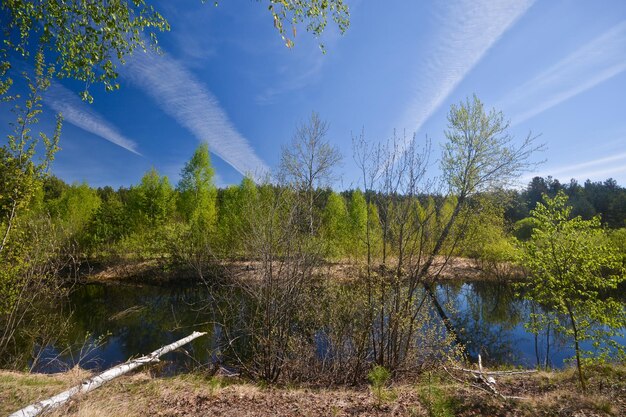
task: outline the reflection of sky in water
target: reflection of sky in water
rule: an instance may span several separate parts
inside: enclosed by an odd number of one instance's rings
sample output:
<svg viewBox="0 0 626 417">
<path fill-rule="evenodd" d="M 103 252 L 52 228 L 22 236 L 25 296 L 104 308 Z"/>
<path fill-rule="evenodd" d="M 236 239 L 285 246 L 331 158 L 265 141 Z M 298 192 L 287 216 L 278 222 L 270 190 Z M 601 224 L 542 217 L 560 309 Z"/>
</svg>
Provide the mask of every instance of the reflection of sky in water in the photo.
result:
<svg viewBox="0 0 626 417">
<path fill-rule="evenodd" d="M 441 302 L 447 302 L 451 319 L 457 328 L 463 329 L 462 336 L 467 342 L 468 353 L 475 358 L 479 352 L 486 363 L 519 365 L 525 367 L 535 367 L 537 363 L 537 351 L 542 365 L 545 361 L 549 343 L 548 363 L 554 367 L 563 367 L 574 354 L 573 341 L 554 334 L 552 330 L 548 333 L 545 328 L 539 332 L 535 346 L 535 335 L 525 328 L 525 323 L 529 321 L 531 308 L 530 303 L 515 297 L 511 287 L 505 284 L 488 282 L 474 282 L 474 283 L 439 285 L 438 296 Z M 581 350 L 592 350 L 592 343 L 588 341 L 581 344 Z M 626 336 L 622 332 L 622 336 L 614 339 L 623 345 L 626 343 Z"/>
<path fill-rule="evenodd" d="M 211 309 L 199 310 L 207 296 L 205 287 L 110 286 L 91 284 L 77 289 L 71 297 L 73 313 L 69 318 L 71 322 L 69 339 L 72 350 L 59 355 L 60 348 L 48 347 L 44 348 L 35 370 L 39 372 L 53 372 L 65 370 L 79 363 L 85 369 L 104 369 L 150 352 L 185 336 L 196 330 L 209 332 L 208 337 L 200 338 L 183 348 L 188 352 L 173 352 L 163 357 L 162 371 L 169 373 L 190 366 L 206 365 L 223 360 L 219 348 L 226 337 L 224 329 L 208 324 L 214 320 Z M 478 282 L 477 283 L 440 285 L 437 291 L 438 297 L 457 328 L 462 329 L 462 338 L 468 342 L 468 353 L 475 358 L 479 352 L 486 364 L 502 363 L 532 367 L 536 366 L 535 337 L 524 326 L 530 312 L 530 303 L 514 298 L 514 291 L 505 284 Z M 565 359 L 574 356 L 570 342 L 555 339 L 551 333 L 549 361 L 552 366 L 562 367 Z M 326 334 L 321 330 L 314 334 L 318 357 L 329 359 L 335 354 Z M 85 334 L 90 334 L 86 344 L 103 335 L 109 334 L 104 343 L 94 348 L 86 355 L 78 353 L 85 342 Z M 541 362 L 545 361 L 546 335 L 544 331 L 536 341 Z M 591 349 L 590 343 L 585 343 L 582 349 Z M 623 345 L 626 341 L 623 335 L 618 339 Z M 239 339 L 240 346 L 245 347 L 245 341 Z M 434 309 L 428 309 L 435 315 Z"/>
</svg>

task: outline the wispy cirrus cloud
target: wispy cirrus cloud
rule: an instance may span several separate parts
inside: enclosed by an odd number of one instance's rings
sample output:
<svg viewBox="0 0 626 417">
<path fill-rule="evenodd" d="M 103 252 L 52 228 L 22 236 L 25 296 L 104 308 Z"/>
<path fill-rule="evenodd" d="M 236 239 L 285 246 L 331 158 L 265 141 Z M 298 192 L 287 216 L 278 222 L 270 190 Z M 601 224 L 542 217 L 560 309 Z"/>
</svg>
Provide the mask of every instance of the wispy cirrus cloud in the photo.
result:
<svg viewBox="0 0 626 417">
<path fill-rule="evenodd" d="M 57 82 L 53 82 L 45 94 L 45 103 L 55 111 L 62 113 L 64 120 L 84 130 L 107 140 L 137 155 L 141 155 L 137 150 L 137 144 L 120 133 L 115 126 L 114 126 L 98 113 L 88 104 L 84 102 L 73 92 L 64 87 Z"/>
<path fill-rule="evenodd" d="M 456 87 L 501 37 L 533 4 L 535 0 L 505 0 L 501 1 L 485 0 L 459 0 L 441 3 L 443 8 L 437 16 L 436 23 L 438 30 L 421 62 L 412 101 L 408 107 L 399 125 L 417 132 L 422 126 L 442 104 Z"/>
<path fill-rule="evenodd" d="M 580 180 L 593 179 L 605 179 L 612 175 L 626 171 L 626 153 L 620 153 L 614 155 L 602 157 L 587 161 L 568 165 L 560 166 L 534 173 L 525 177 L 523 180 L 530 180 L 532 177 L 539 176 L 545 177 L 549 175 L 558 178 L 575 178 Z"/>
<path fill-rule="evenodd" d="M 566 57 L 514 90 L 497 107 L 507 109 L 508 113 L 513 114 L 512 123 L 517 124 L 527 120 L 609 79 L 626 70 L 626 21 L 620 23 L 588 42 Z"/>
<path fill-rule="evenodd" d="M 609 154 L 599 155 L 594 158 L 545 168 L 524 177 L 521 181 L 527 181 L 536 176 L 540 176 L 544 177 L 551 176 L 562 179 L 575 178 L 579 180 L 584 180 L 588 179 L 595 180 L 605 179 L 611 176 L 619 173 L 626 172 L 626 152 L 621 152 L 617 151 Z M 610 145 L 604 151 L 608 151 L 608 148 L 615 150 L 622 150 L 626 141 L 626 137 L 622 137 L 613 141 L 609 141 Z"/>
<path fill-rule="evenodd" d="M 286 79 L 286 80 L 267 88 L 255 98 L 257 104 L 262 105 L 272 104 L 281 96 L 292 91 L 300 90 L 318 78 L 324 65 L 324 58 L 326 58 L 321 52 L 317 52 L 318 55 L 309 62 L 308 68 Z M 282 77 L 276 77 L 280 79 Z"/>
<path fill-rule="evenodd" d="M 342 35 L 334 25 L 330 25 L 325 31 L 321 39 L 303 36 L 297 40 L 297 45 L 295 49 L 287 50 L 286 48 L 281 51 L 284 57 L 280 60 L 289 59 L 289 63 L 276 69 L 274 77 L 269 81 L 271 85 L 258 94 L 255 99 L 256 103 L 260 105 L 272 104 L 284 96 L 302 89 L 319 81 L 323 73 L 324 67 L 330 58 L 320 50 L 320 44 L 324 45 L 327 51 L 334 50 Z M 351 4 L 352 11 L 355 5 Z"/>
<path fill-rule="evenodd" d="M 128 61 L 123 70 L 122 75 L 154 99 L 161 109 L 193 134 L 198 140 L 207 142 L 211 152 L 218 156 L 242 174 L 249 174 L 257 178 L 262 177 L 268 170 L 267 166 L 257 155 L 248 142 L 236 129 L 214 95 L 186 68 L 182 64 L 165 54 L 160 55 L 152 51 L 142 52 L 138 51 Z"/>
</svg>

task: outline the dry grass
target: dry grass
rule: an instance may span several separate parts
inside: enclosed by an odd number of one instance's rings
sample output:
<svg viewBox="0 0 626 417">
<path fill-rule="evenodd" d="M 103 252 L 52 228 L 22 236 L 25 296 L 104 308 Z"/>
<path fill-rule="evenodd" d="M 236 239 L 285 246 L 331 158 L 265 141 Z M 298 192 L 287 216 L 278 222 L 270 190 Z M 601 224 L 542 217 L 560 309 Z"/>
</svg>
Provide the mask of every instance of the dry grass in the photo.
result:
<svg viewBox="0 0 626 417">
<path fill-rule="evenodd" d="M 76 368 L 65 373 L 53 375 L 35 374 L 28 374 L 9 371 L 0 371 L 0 415 L 7 415 L 16 410 L 37 401 L 48 398 L 77 384 L 89 375 L 89 372 Z"/>
<path fill-rule="evenodd" d="M 89 281 L 114 283 L 118 282 L 139 283 L 145 284 L 178 281 L 194 278 L 194 272 L 186 269 L 164 268 L 161 260 L 142 260 L 122 259 L 115 263 L 100 265 L 84 277 Z M 443 280 L 482 280 L 494 278 L 483 272 L 475 261 L 467 258 L 451 257 L 443 268 L 444 257 L 437 257 L 432 267 L 432 273 L 440 272 L 439 278 Z M 325 262 L 314 269 L 314 274 L 321 277 L 329 277 L 339 282 L 351 281 L 358 278 L 362 265 L 349 259 L 344 259 L 331 262 Z M 247 260 L 236 260 L 232 261 L 225 261 L 216 266 L 218 273 L 222 273 L 240 280 L 252 282 L 257 281 L 261 278 L 262 268 L 260 262 Z M 511 278 L 519 278 L 519 272 L 514 268 L 510 268 Z M 389 263 L 393 264 L 392 258 Z"/>
<path fill-rule="evenodd" d="M 77 398 L 50 415 L 57 416 L 69 415 L 76 416 L 202 416 L 206 415 L 255 416 L 371 416 L 383 415 L 404 416 L 522 416 L 526 417 L 553 416 L 626 416 L 626 365 L 596 367 L 589 371 L 589 392 L 583 395 L 578 388 L 575 371 L 567 370 L 560 372 L 547 372 L 518 376 L 497 377 L 499 390 L 504 394 L 527 397 L 523 400 L 505 401 L 450 378 L 444 372 L 428 378 L 404 381 L 392 387 L 394 395 L 380 406 L 367 386 L 332 388 L 300 387 L 264 388 L 247 382 L 210 378 L 196 374 L 185 375 L 169 378 L 152 378 L 147 372 L 121 377 L 107 385 L 82 397 Z M 0 415 L 5 415 L 32 402 L 51 396 L 74 384 L 87 375 L 82 370 L 50 376 L 0 372 Z"/>
</svg>

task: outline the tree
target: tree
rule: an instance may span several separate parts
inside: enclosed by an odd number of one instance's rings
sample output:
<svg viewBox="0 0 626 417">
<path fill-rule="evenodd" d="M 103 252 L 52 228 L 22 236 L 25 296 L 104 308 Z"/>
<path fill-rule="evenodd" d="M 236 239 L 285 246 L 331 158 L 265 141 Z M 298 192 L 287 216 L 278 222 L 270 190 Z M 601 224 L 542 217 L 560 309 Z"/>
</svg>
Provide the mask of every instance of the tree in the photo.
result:
<svg viewBox="0 0 626 417">
<path fill-rule="evenodd" d="M 2 233 L 0 245 L 0 255 L 4 251 L 17 219 L 23 211 L 27 209 L 35 193 L 38 183 L 43 180 L 58 148 L 62 119 L 58 116 L 55 131 L 51 137 L 42 132 L 37 136 L 31 136 L 32 126 L 38 124 L 38 118 L 42 111 L 42 100 L 41 95 L 46 91 L 50 84 L 51 71 L 44 61 L 42 54 L 38 54 L 37 58 L 34 78 L 25 75 L 29 88 L 29 94 L 24 106 L 16 105 L 13 110 L 17 117 L 16 123 L 12 124 L 13 132 L 8 135 L 6 144 L 0 148 L 0 210 L 2 229 Z M 38 148 L 43 141 L 44 149 L 40 159 L 36 159 Z"/>
<path fill-rule="evenodd" d="M 347 245 L 350 238 L 349 232 L 350 225 L 347 208 L 344 198 L 339 194 L 332 192 L 329 197 L 323 211 L 322 216 L 321 236 L 328 248 L 328 253 L 331 257 L 338 258 L 345 254 Z"/>
<path fill-rule="evenodd" d="M 291 24 L 294 39 L 296 35 L 296 24 L 306 22 L 307 24 L 306 29 L 317 37 L 323 32 L 327 24 L 329 14 L 337 25 L 341 33 L 345 32 L 349 25 L 349 12 L 348 7 L 343 0 L 295 0 L 291 1 L 279 0 L 269 0 L 269 4 L 268 9 L 273 17 L 274 25 L 288 48 L 294 45 L 293 40 L 288 36 L 285 28 L 285 24 Z M 324 52 L 324 45 L 320 43 L 320 47 Z"/>
<path fill-rule="evenodd" d="M 217 191 L 213 182 L 214 171 L 211 165 L 210 156 L 207 143 L 202 143 L 196 150 L 181 172 L 181 177 L 177 189 L 179 194 L 178 203 L 178 210 L 185 223 L 177 225 L 177 237 L 172 244 L 175 257 L 195 270 L 201 280 L 205 281 L 205 275 L 216 253 L 214 244 L 217 230 Z"/>
<path fill-rule="evenodd" d="M 341 161 L 342 157 L 337 147 L 331 145 L 325 138 L 328 132 L 329 127 L 328 123 L 320 119 L 319 115 L 313 111 L 307 124 L 300 124 L 296 129 L 290 147 L 282 147 L 281 168 L 286 178 L 295 188 L 306 196 L 305 206 L 309 233 L 313 235 L 315 231 L 314 209 L 319 189 L 324 186 L 330 184 L 335 179 L 334 170 Z"/>
<path fill-rule="evenodd" d="M 38 122 L 38 118 L 42 111 L 42 94 L 49 87 L 52 70 L 44 62 L 43 54 L 36 53 L 34 75 L 24 75 L 29 90 L 22 104 L 16 99 L 13 109 L 16 119 L 10 126 L 10 132 L 5 143 L 0 147 L 0 355 L 4 363 L 8 363 L 17 351 L 9 352 L 9 348 L 17 346 L 15 341 L 25 320 L 35 316 L 32 312 L 35 300 L 52 300 L 56 294 L 45 292 L 47 275 L 53 272 L 49 265 L 56 249 L 48 222 L 31 221 L 32 209 L 37 196 L 43 194 L 41 185 L 57 150 L 61 129 L 61 117 L 57 118 L 56 127 L 51 137 L 42 132 L 37 135 L 32 135 L 32 129 Z M 0 79 L 0 98 L 6 101 L 5 93 L 10 85 Z M 0 78 L 4 67 L 0 62 Z"/>
<path fill-rule="evenodd" d="M 0 96 L 5 95 L 13 82 L 7 75 L 13 64 L 9 51 L 14 51 L 28 60 L 31 50 L 37 50 L 54 60 L 58 77 L 75 79 L 85 82 L 82 98 L 92 101 L 88 89 L 93 83 L 103 83 L 107 91 L 119 88 L 117 69 L 118 62 L 123 64 L 126 57 L 132 54 L 136 48 L 146 49 L 146 33 L 153 47 L 157 46 L 157 33 L 169 30 L 169 22 L 145 0 L 116 0 L 88 2 L 80 0 L 42 0 L 33 2 L 29 0 L 5 0 L 0 4 L 2 31 L 5 37 L 3 45 L 0 49 Z M 299 0 L 293 1 L 265 0 L 275 27 L 288 47 L 293 46 L 294 42 L 288 35 L 286 26 L 291 25 L 294 38 L 297 24 L 306 23 L 306 29 L 316 37 L 322 34 L 330 17 L 336 24 L 342 34 L 350 24 L 348 6 L 341 0 Z"/>
<path fill-rule="evenodd" d="M 96 211 L 87 226 L 86 239 L 91 250 L 106 250 L 110 246 L 129 234 L 130 230 L 130 226 L 127 213 L 117 193 L 113 192 L 102 197 L 102 203 Z"/>
<path fill-rule="evenodd" d="M 12 66 L 8 50 L 12 50 L 28 60 L 30 50 L 37 50 L 54 60 L 56 69 L 55 75 L 61 78 L 71 78 L 85 82 L 85 89 L 82 94 L 83 98 L 91 100 L 87 88 L 94 83 L 103 83 L 107 90 L 118 89 L 116 65 L 117 61 L 121 62 L 137 48 L 146 48 L 144 34 L 148 33 L 156 44 L 155 32 L 170 29 L 167 21 L 143 0 L 115 0 L 104 2 L 85 2 L 77 0 L 43 0 L 34 2 L 27 0 L 7 0 L 2 2 L 1 9 L 3 13 L 2 28 L 4 34 L 8 35 L 4 45 L 7 49 L 0 50 L 0 59 L 5 70 L 0 79 L 6 80 L 8 70 Z"/>
<path fill-rule="evenodd" d="M 74 184 L 67 188 L 58 199 L 50 202 L 49 205 L 54 216 L 58 218 L 64 225 L 67 229 L 67 232 L 71 235 L 79 233 L 86 227 L 95 212 L 101 206 L 101 200 L 95 191 L 85 183 Z"/>
<path fill-rule="evenodd" d="M 543 145 L 535 145 L 536 138 L 529 134 L 520 144 L 516 144 L 514 137 L 508 133 L 509 122 L 505 121 L 503 113 L 495 110 L 486 112 L 483 103 L 474 95 L 458 105 L 452 105 L 448 117 L 448 128 L 445 132 L 446 139 L 440 164 L 441 170 L 450 194 L 455 200 L 450 215 L 435 239 L 434 247 L 427 260 L 420 269 L 417 277 L 425 277 L 436 256 L 440 253 L 450 234 L 452 228 L 456 223 L 467 224 L 466 220 L 458 222 L 458 217 L 466 206 L 469 198 L 477 193 L 491 191 L 508 185 L 515 181 L 521 173 L 531 166 L 529 159 L 532 154 L 542 149 Z M 472 216 L 471 211 L 464 211 L 465 215 Z"/>
<path fill-rule="evenodd" d="M 213 181 L 214 177 L 214 170 L 211 164 L 208 146 L 206 143 L 202 143 L 196 150 L 191 158 L 186 164 L 181 173 L 181 179 L 177 187 L 180 194 L 178 205 L 179 211 L 187 221 L 196 226 L 201 228 L 203 233 L 212 232 L 216 224 L 217 216 L 216 203 L 217 191 Z"/>
<path fill-rule="evenodd" d="M 250 177 L 244 177 L 239 186 L 231 186 L 221 191 L 221 195 L 219 199 L 218 220 L 218 235 L 220 243 L 220 248 L 226 256 L 233 257 L 243 255 L 244 241 L 243 237 L 250 228 L 251 219 L 246 215 L 248 206 L 255 203 L 257 196 L 257 186 Z"/>
<path fill-rule="evenodd" d="M 626 279 L 618 251 L 611 245 L 600 225 L 600 219 L 596 217 L 586 221 L 579 217 L 571 218 L 572 209 L 564 192 L 560 191 L 553 199 L 544 195 L 544 203 L 539 203 L 531 213 L 535 223 L 531 239 L 523 246 L 524 252 L 522 262 L 530 274 L 525 287 L 525 297 L 540 304 L 557 316 L 553 326 L 557 331 L 573 339 L 579 378 L 582 389 L 586 387 L 583 369 L 583 353 L 580 343 L 589 339 L 596 345 L 606 343 L 623 351 L 623 347 L 610 342 L 610 338 L 626 325 L 626 314 L 621 303 L 611 297 L 609 291 L 614 290 Z"/>
<path fill-rule="evenodd" d="M 368 221 L 368 260 L 364 278 L 366 282 L 370 325 L 373 330 L 370 336 L 370 346 L 377 364 L 387 367 L 393 372 L 403 367 L 418 350 L 420 338 L 418 330 L 432 325 L 421 309 L 428 297 L 447 329 L 450 341 L 462 342 L 438 299 L 433 285 L 463 237 L 467 238 L 471 218 L 476 214 L 470 203 L 476 195 L 494 190 L 508 184 L 530 165 L 528 158 L 536 148 L 530 135 L 519 145 L 508 132 L 508 124 L 501 113 L 494 110 L 487 113 L 479 99 L 474 97 L 451 107 L 440 166 L 446 193 L 432 191 L 434 182 L 426 178 L 431 150 L 428 140 L 421 149 L 415 143 L 415 139 L 399 138 L 395 135 L 386 145 L 368 146 L 362 137 L 355 141 L 355 159 L 361 171 L 363 184 L 367 195 L 374 198 L 379 215 L 382 243 L 382 258 L 374 259 L 371 249 L 376 237 Z M 422 199 L 426 195 L 436 195 L 436 198 Z M 435 265 L 435 259 L 443 260 Z"/>
<path fill-rule="evenodd" d="M 165 176 L 161 177 L 155 168 L 152 168 L 142 177 L 140 185 L 131 188 L 130 206 L 133 213 L 130 220 L 139 228 L 147 227 L 154 229 L 163 225 L 173 212 L 175 202 L 173 189 L 167 177 Z"/>
</svg>

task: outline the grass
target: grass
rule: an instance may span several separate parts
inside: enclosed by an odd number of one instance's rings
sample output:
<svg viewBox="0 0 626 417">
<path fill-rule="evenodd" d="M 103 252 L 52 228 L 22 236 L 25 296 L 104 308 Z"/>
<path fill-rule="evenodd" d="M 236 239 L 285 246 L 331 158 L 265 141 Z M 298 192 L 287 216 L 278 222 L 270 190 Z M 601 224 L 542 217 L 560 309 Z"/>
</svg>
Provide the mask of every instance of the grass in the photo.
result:
<svg viewBox="0 0 626 417">
<path fill-rule="evenodd" d="M 420 400 L 425 407 L 430 417 L 454 417 L 457 405 L 457 401 L 448 393 L 449 385 L 442 382 L 440 376 L 431 372 L 427 372 L 423 377 L 418 389 Z"/>
<path fill-rule="evenodd" d="M 626 365 L 589 367 L 589 392 L 583 395 L 578 388 L 575 370 L 571 369 L 557 372 L 541 372 L 520 376 L 497 376 L 498 389 L 506 395 L 524 396 L 526 400 L 504 401 L 451 378 L 444 372 L 423 373 L 417 380 L 413 377 L 404 381 L 394 381 L 394 396 L 382 401 L 373 393 L 370 386 L 322 388 L 300 385 L 260 387 L 256 384 L 235 379 L 215 377 L 194 373 L 166 378 L 155 378 L 147 371 L 121 377 L 55 411 L 52 416 L 70 415 L 91 417 L 108 416 L 121 416 L 128 417 L 150 415 L 188 416 L 203 415 L 268 415 L 291 416 L 317 415 L 340 416 L 367 415 L 395 415 L 439 417 L 489 415 L 536 417 L 540 415 L 582 415 L 615 416 L 626 415 Z M 50 397 L 77 383 L 86 376 L 87 372 L 75 370 L 51 376 L 0 371 L 0 415 L 6 415 L 33 402 Z"/>
</svg>

